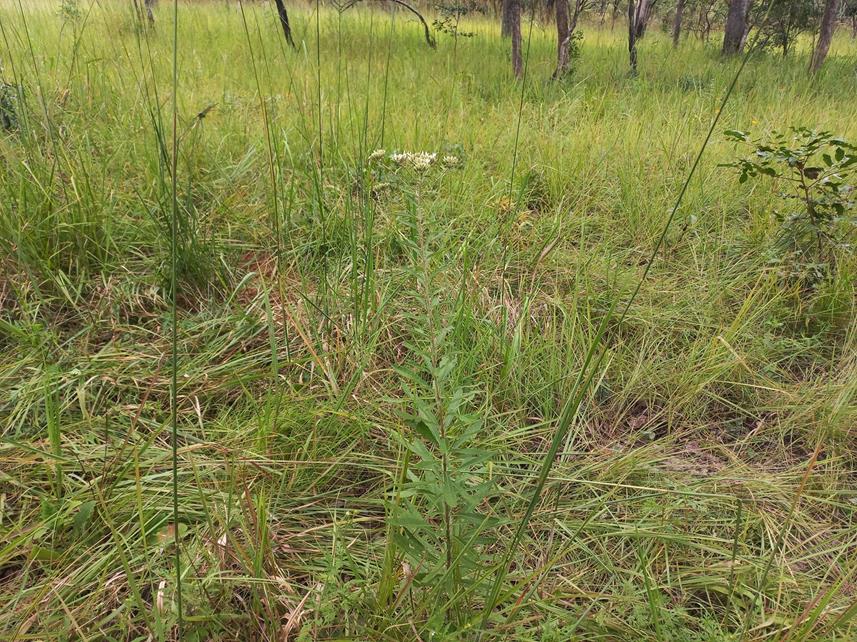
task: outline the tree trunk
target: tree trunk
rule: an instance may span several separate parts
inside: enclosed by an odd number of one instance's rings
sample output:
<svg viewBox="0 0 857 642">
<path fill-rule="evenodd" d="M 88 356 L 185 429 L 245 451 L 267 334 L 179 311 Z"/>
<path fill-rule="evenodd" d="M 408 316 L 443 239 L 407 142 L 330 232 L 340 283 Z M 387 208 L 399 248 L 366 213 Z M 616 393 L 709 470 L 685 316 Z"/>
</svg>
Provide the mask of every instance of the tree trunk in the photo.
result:
<svg viewBox="0 0 857 642">
<path fill-rule="evenodd" d="M 744 33 L 741 40 L 740 46 L 740 50 L 743 51 L 749 36 L 751 30 L 751 26 L 748 22 L 745 28 Z"/>
<path fill-rule="evenodd" d="M 511 37 L 513 29 L 513 16 L 514 10 L 513 5 L 517 3 L 518 0 L 502 0 L 501 29 L 501 36 L 506 37 Z M 518 13 L 520 13 L 520 8 L 518 8 Z"/>
<path fill-rule="evenodd" d="M 509 2 L 509 11 L 511 46 L 512 65 L 513 71 L 516 77 L 521 77 L 523 72 L 522 49 L 521 22 L 521 7 L 520 0 L 503 0 Z"/>
<path fill-rule="evenodd" d="M 558 79 L 565 75 L 567 71 L 569 63 L 569 51 L 572 33 L 569 24 L 568 0 L 554 0 L 557 35 L 557 65 L 553 75 L 553 79 Z"/>
<path fill-rule="evenodd" d="M 826 0 L 820 26 L 818 40 L 811 59 L 810 70 L 813 73 L 819 71 L 828 53 L 832 38 L 835 30 L 836 22 L 839 6 L 839 0 Z"/>
<path fill-rule="evenodd" d="M 641 39 L 644 36 L 650 16 L 656 0 L 638 0 L 636 12 L 635 35 L 637 40 Z"/>
<path fill-rule="evenodd" d="M 743 51 L 750 33 L 752 29 L 753 25 L 751 21 L 751 12 L 753 4 L 753 0 L 748 0 L 745 13 L 744 27 L 744 31 L 740 45 L 740 50 Z"/>
<path fill-rule="evenodd" d="M 636 0 L 629 0 L 628 7 L 628 33 L 629 59 L 631 75 L 636 77 L 637 73 L 637 47 L 636 43 L 637 37 L 637 5 Z"/>
<path fill-rule="evenodd" d="M 746 20 L 746 16 L 748 0 L 731 0 L 729 6 L 725 28 L 724 38 L 722 52 L 725 55 L 731 55 L 739 53 L 742 48 L 742 43 L 744 36 Z"/>
<path fill-rule="evenodd" d="M 791 39 L 794 9 L 793 4 L 789 4 L 788 18 L 782 29 L 782 54 L 784 58 L 787 57 L 791 46 Z"/>
<path fill-rule="evenodd" d="M 156 4 L 156 0 L 144 0 L 144 4 L 147 18 L 149 25 L 154 26 L 155 20 L 153 9 Z"/>
<path fill-rule="evenodd" d="M 287 42 L 291 47 L 296 48 L 292 35 L 288 15 L 283 0 L 275 0 L 276 7 L 285 38 Z"/>
<path fill-rule="evenodd" d="M 676 47 L 678 46 L 681 34 L 683 14 L 686 2 L 686 0 L 678 0 L 673 23 L 672 36 L 673 46 Z"/>
<path fill-rule="evenodd" d="M 707 45 L 709 41 L 712 26 L 711 15 L 711 5 L 709 4 L 701 3 L 699 8 L 697 26 L 700 40 Z"/>
</svg>

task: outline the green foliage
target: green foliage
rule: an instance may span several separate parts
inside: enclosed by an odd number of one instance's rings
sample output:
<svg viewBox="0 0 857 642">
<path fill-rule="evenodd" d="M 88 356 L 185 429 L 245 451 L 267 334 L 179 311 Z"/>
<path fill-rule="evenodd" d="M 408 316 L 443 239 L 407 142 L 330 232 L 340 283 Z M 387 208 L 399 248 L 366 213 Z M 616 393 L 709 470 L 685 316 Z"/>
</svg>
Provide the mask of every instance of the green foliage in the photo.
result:
<svg viewBox="0 0 857 642">
<path fill-rule="evenodd" d="M 578 28 L 570 35 L 569 48 L 569 59 L 570 63 L 569 67 L 571 71 L 575 68 L 574 61 L 578 60 L 582 53 L 582 46 L 584 38 L 584 34 L 582 30 Z"/>
<path fill-rule="evenodd" d="M 486 511 L 487 503 L 496 491 L 488 472 L 492 452 L 478 445 L 478 438 L 482 430 L 482 422 L 478 413 L 468 409 L 476 393 L 459 387 L 449 388 L 449 377 L 456 364 L 453 359 L 445 358 L 431 370 L 432 384 L 412 372 L 399 368 L 410 407 L 406 422 L 414 432 L 399 439 L 410 455 L 407 477 L 401 492 L 401 503 L 392 512 L 395 542 L 408 561 L 420 603 L 429 606 L 429 619 L 439 631 L 450 625 L 450 620 L 460 623 L 459 613 L 464 595 L 480 594 L 485 562 L 483 551 L 488 541 L 486 530 L 496 524 Z M 434 387 L 443 397 L 433 398 Z"/>
<path fill-rule="evenodd" d="M 725 132 L 729 138 L 750 146 L 751 154 L 725 166 L 739 169 L 739 182 L 744 183 L 753 178 L 770 177 L 783 187 L 779 196 L 791 206 L 786 210 L 774 209 L 774 215 L 780 225 L 771 259 L 783 266 L 789 275 L 812 285 L 826 278 L 836 265 L 837 251 L 852 252 L 857 219 L 852 211 L 855 205 L 855 190 L 851 180 L 857 175 L 857 146 L 826 131 L 816 131 L 805 128 L 792 128 L 790 133 L 774 132 L 767 137 L 752 138 L 745 132 L 732 130 Z"/>
<path fill-rule="evenodd" d="M 582 45 L 584 37 L 583 31 L 576 27 L 568 36 L 568 59 L 564 70 L 558 76 L 556 71 L 554 78 L 567 78 L 572 77 L 576 68 L 575 62 L 580 58 Z"/>
<path fill-rule="evenodd" d="M 755 21 L 761 23 L 759 27 L 762 38 L 761 43 L 768 48 L 779 48 L 784 56 L 788 55 L 800 35 L 815 29 L 821 14 L 823 4 L 812 0 L 772 0 L 764 2 L 757 2 L 753 4 L 752 10 Z"/>
<path fill-rule="evenodd" d="M 15 85 L 0 81 L 0 127 L 8 132 L 18 128 L 18 113 L 19 91 Z"/>
<path fill-rule="evenodd" d="M 474 36 L 476 32 L 462 31 L 460 27 L 461 20 L 466 16 L 473 14 L 485 14 L 487 11 L 485 5 L 479 2 L 472 0 L 463 0 L 452 4 L 440 3 L 433 6 L 439 15 L 434 19 L 432 24 L 435 30 L 453 37 L 455 39 L 462 37 L 468 38 Z"/>
<path fill-rule="evenodd" d="M 422 303 L 411 322 L 413 335 L 407 346 L 412 357 L 411 364 L 396 367 L 404 397 L 403 421 L 411 431 L 393 435 L 406 452 L 404 481 L 397 493 L 398 504 L 391 509 L 394 543 L 405 557 L 417 593 L 416 600 L 426 612 L 430 629 L 436 633 L 448 632 L 465 624 L 461 611 L 480 591 L 485 561 L 483 554 L 488 529 L 497 523 L 488 510 L 496 489 L 488 471 L 493 452 L 481 444 L 479 438 L 484 432 L 484 410 L 477 405 L 477 390 L 467 383 L 457 357 L 453 335 L 457 330 L 454 303 L 445 292 L 431 246 L 444 247 L 443 234 L 428 234 L 413 206 L 412 210 L 410 247 L 413 258 L 414 297 Z"/>
<path fill-rule="evenodd" d="M 772 207 L 786 208 L 766 182 L 742 189 L 714 166 L 735 159 L 734 143 L 712 139 L 664 247 L 624 320 L 606 324 L 602 367 L 559 448 L 542 495 L 515 548 L 510 547 L 575 380 L 607 309 L 627 302 L 690 164 L 688 150 L 708 132 L 714 103 L 735 72 L 692 38 L 675 50 L 655 29 L 637 82 L 624 75 L 626 32 L 590 24 L 574 84 L 547 82 L 556 62 L 555 31 L 533 26 L 527 83 L 512 83 L 505 43 L 493 19 L 464 15 L 459 27 L 476 35 L 430 53 L 418 21 L 370 2 L 340 15 L 327 6 L 290 12 L 303 54 L 289 52 L 270 4 L 179 1 L 178 524 L 173 531 L 169 407 L 168 186 L 172 99 L 172 12 L 162 3 L 157 30 L 138 28 L 131 3 L 81 2 L 90 19 L 64 26 L 51 2 L 0 2 L 3 78 L 12 84 L 18 132 L 0 131 L 0 578 L 0 640 L 177 640 L 173 534 L 180 535 L 186 640 L 442 640 L 470 642 L 488 593 L 484 586 L 508 549 L 515 555 L 481 640 L 738 640 L 750 606 L 748 640 L 794 632 L 789 640 L 854 640 L 855 446 L 854 255 L 837 250 L 837 267 L 811 296 L 818 314 L 841 319 L 842 332 L 807 333 L 789 285 L 775 277 L 755 241 L 768 242 Z M 758 57 L 745 71 L 722 118 L 729 124 L 759 121 L 758 128 L 816 122 L 854 142 L 856 77 L 838 62 L 810 81 L 804 59 Z M 773 546 L 805 471 L 807 455 L 820 440 L 824 448 L 780 547 Z M 833 53 L 846 63 L 857 45 L 840 29 Z M 377 147 L 408 153 L 365 161 Z M 735 497 L 744 500 L 744 516 L 736 521 Z"/>
<path fill-rule="evenodd" d="M 63 22 L 77 23 L 81 20 L 82 14 L 79 3 L 79 0 L 61 0 L 60 6 L 58 10 L 58 15 Z"/>
</svg>

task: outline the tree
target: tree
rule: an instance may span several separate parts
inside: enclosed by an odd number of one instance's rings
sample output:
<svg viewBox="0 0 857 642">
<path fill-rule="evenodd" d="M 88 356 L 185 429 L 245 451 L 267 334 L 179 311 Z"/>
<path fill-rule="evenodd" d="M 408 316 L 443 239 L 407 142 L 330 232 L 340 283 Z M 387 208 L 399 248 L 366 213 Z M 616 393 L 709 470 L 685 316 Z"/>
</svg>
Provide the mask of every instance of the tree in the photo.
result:
<svg viewBox="0 0 857 642">
<path fill-rule="evenodd" d="M 672 35 L 673 47 L 678 46 L 681 34 L 682 23 L 684 10 L 686 4 L 686 0 L 678 0 L 677 3 L 673 22 Z"/>
<path fill-rule="evenodd" d="M 759 27 L 765 42 L 767 46 L 780 48 L 784 57 L 788 55 L 793 45 L 801 33 L 814 30 L 821 13 L 813 0 L 770 0 L 770 7 L 768 0 L 759 3 L 755 11 L 759 18 Z"/>
<path fill-rule="evenodd" d="M 637 76 L 637 64 L 638 60 L 637 51 L 637 42 L 645 33 L 648 20 L 652 14 L 652 10 L 657 0 L 629 0 L 628 5 L 628 41 L 630 72 L 632 76 Z"/>
<path fill-rule="evenodd" d="M 641 39 L 644 35 L 657 0 L 637 0 L 637 5 L 635 23 L 635 35 L 637 40 Z"/>
<path fill-rule="evenodd" d="M 753 4 L 753 0 L 748 0 L 746 9 L 745 14 L 745 20 L 744 33 L 741 42 L 740 46 L 740 50 L 743 50 L 750 32 L 754 25 L 751 19 L 751 13 L 754 6 Z"/>
<path fill-rule="evenodd" d="M 296 48 L 295 42 L 294 42 L 290 26 L 288 15 L 283 0 L 275 0 L 275 2 L 279 18 L 286 41 L 291 47 Z"/>
<path fill-rule="evenodd" d="M 553 76 L 558 78 L 565 74 L 567 70 L 569 53 L 570 37 L 572 29 L 569 24 L 569 19 L 568 0 L 554 0 L 555 8 L 555 16 L 557 32 L 557 66 Z"/>
<path fill-rule="evenodd" d="M 511 39 L 511 54 L 513 71 L 516 77 L 521 77 L 523 72 L 522 49 L 521 22 L 521 0 L 504 0 L 504 23 L 508 19 L 509 35 Z M 508 15 L 506 7 L 508 3 Z"/>
<path fill-rule="evenodd" d="M 637 42 L 645 33 L 646 26 L 655 4 L 657 0 L 629 0 L 628 7 L 628 40 L 630 71 L 632 76 L 637 75 Z"/>
<path fill-rule="evenodd" d="M 843 14 L 851 22 L 851 37 L 857 39 L 857 0 L 845 0 Z"/>
<path fill-rule="evenodd" d="M 621 11 L 622 0 L 612 0 L 611 23 L 611 31 L 615 30 L 615 25 L 617 18 Z"/>
<path fill-rule="evenodd" d="M 629 36 L 628 41 L 629 55 L 630 71 L 633 76 L 637 76 L 637 27 L 638 5 L 637 0 L 629 0 L 628 7 L 628 32 Z M 645 0 L 640 0 L 640 2 L 645 2 Z"/>
<path fill-rule="evenodd" d="M 695 33 L 702 42 L 708 43 L 713 26 L 720 21 L 719 11 L 724 7 L 728 8 L 728 5 L 717 0 L 697 0 L 688 4 L 686 8 L 695 11 L 695 16 L 688 22 L 687 27 L 688 30 Z M 725 22 L 725 11 L 722 17 Z"/>
<path fill-rule="evenodd" d="M 155 22 L 154 9 L 157 0 L 143 0 L 142 6 L 138 0 L 134 0 L 133 5 L 137 18 L 141 25 L 143 22 L 143 15 L 145 11 L 145 19 L 150 27 L 154 27 Z"/>
<path fill-rule="evenodd" d="M 587 3 L 587 0 L 574 0 L 574 11 L 570 18 L 568 0 L 554 0 L 557 32 L 557 66 L 553 76 L 556 79 L 560 78 L 568 72 L 572 50 L 575 39 L 575 34 L 579 18 Z"/>
<path fill-rule="evenodd" d="M 147 18 L 150 25 L 154 25 L 155 19 L 153 10 L 157 0 L 144 0 L 144 2 Z"/>
<path fill-rule="evenodd" d="M 837 16 L 839 8 L 839 0 L 826 0 L 823 13 L 821 20 L 817 43 L 811 59 L 810 68 L 811 73 L 817 72 L 821 67 L 827 55 L 835 29 Z"/>
<path fill-rule="evenodd" d="M 722 52 L 725 55 L 733 55 L 742 52 L 746 30 L 748 6 L 748 0 L 730 0 L 729 5 L 725 28 Z"/>
<path fill-rule="evenodd" d="M 514 20 L 513 15 L 514 11 L 513 6 L 518 0 L 502 0 L 501 21 L 501 35 L 504 37 L 512 37 L 513 25 Z M 518 8 L 518 21 L 520 21 L 520 6 Z"/>
</svg>

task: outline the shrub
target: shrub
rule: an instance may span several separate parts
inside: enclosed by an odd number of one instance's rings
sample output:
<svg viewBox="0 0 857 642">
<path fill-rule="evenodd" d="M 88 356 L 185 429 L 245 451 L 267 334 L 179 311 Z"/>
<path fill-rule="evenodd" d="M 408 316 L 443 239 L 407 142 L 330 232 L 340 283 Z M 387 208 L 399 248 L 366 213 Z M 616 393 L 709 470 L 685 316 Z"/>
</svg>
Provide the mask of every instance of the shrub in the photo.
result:
<svg viewBox="0 0 857 642">
<path fill-rule="evenodd" d="M 741 183 L 761 177 L 771 177 L 784 187 L 780 195 L 789 206 L 785 211 L 773 210 L 780 227 L 769 251 L 771 261 L 783 266 L 787 275 L 810 285 L 816 284 L 835 271 L 837 251 L 853 252 L 852 239 L 857 222 L 853 211 L 855 203 L 854 190 L 851 180 L 857 173 L 857 146 L 826 131 L 816 131 L 805 128 L 792 128 L 789 133 L 773 132 L 769 137 L 752 139 L 747 133 L 733 130 L 725 132 L 728 137 L 750 146 L 752 150 L 749 155 L 725 166 L 739 169 Z"/>
</svg>

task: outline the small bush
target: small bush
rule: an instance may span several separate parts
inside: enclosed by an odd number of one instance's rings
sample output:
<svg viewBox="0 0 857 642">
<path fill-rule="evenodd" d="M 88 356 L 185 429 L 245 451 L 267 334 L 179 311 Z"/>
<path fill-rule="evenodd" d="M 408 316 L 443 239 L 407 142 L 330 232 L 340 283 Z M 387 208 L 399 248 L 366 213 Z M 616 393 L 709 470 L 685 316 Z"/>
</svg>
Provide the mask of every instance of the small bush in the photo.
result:
<svg viewBox="0 0 857 642">
<path fill-rule="evenodd" d="M 751 139 L 747 133 L 733 130 L 725 132 L 729 138 L 750 145 L 752 152 L 746 157 L 724 166 L 739 169 L 741 183 L 761 177 L 770 177 L 783 186 L 780 196 L 788 206 L 784 211 L 774 210 L 774 215 L 779 225 L 775 238 L 769 249 L 769 260 L 781 266 L 785 276 L 814 286 L 835 272 L 837 252 L 853 252 L 852 240 L 857 221 L 853 212 L 855 201 L 854 187 L 851 182 L 857 172 L 857 147 L 849 142 L 824 131 L 820 132 L 803 128 L 794 128 L 788 133 L 773 132 L 769 137 Z"/>
</svg>

